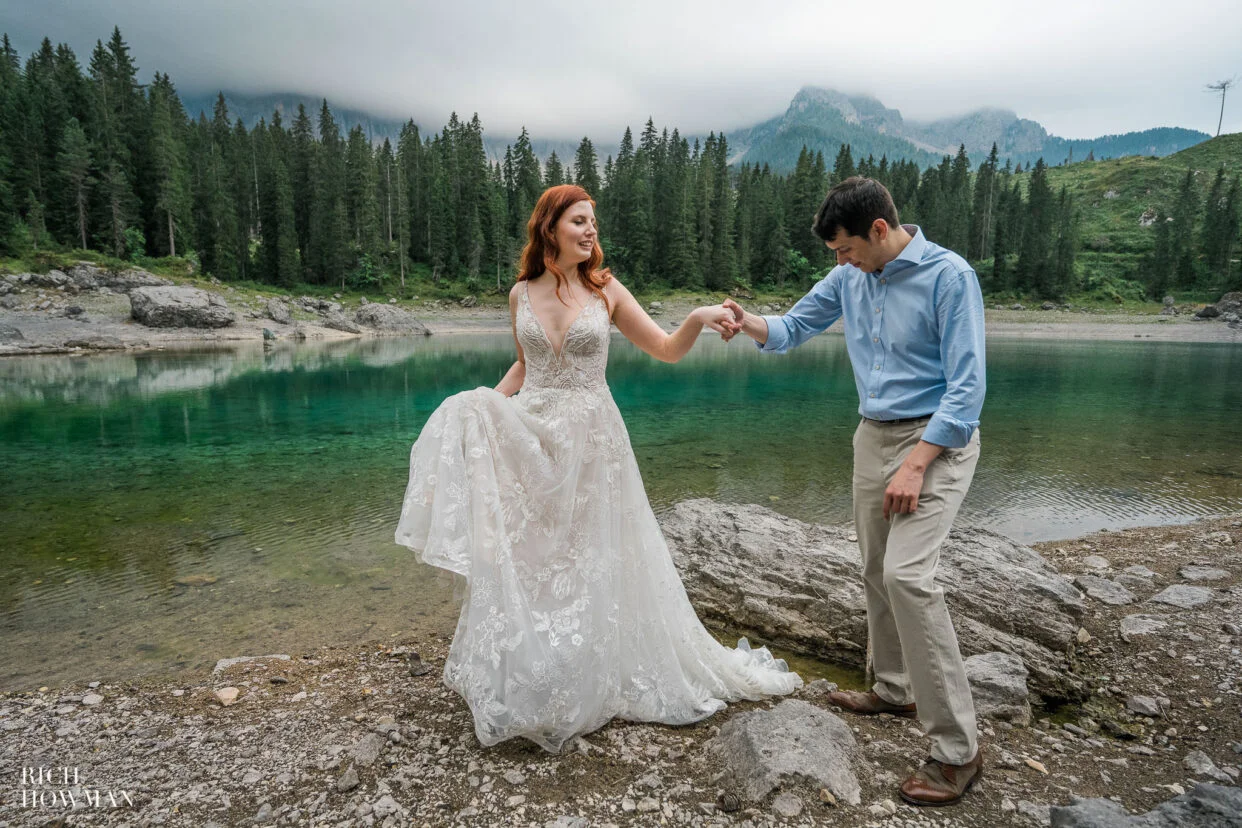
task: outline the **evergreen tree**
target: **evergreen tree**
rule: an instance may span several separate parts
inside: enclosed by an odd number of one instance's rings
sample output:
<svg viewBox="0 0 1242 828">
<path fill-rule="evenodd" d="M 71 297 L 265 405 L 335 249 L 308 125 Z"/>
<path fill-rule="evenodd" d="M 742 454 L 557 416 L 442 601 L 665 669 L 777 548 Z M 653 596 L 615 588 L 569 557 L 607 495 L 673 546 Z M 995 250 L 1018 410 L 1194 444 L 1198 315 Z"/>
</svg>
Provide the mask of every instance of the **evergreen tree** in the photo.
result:
<svg viewBox="0 0 1242 828">
<path fill-rule="evenodd" d="M 1049 264 L 1053 232 L 1055 225 L 1055 205 L 1047 177 L 1047 166 L 1040 157 L 1033 169 L 1028 186 L 1028 194 L 1015 279 L 1017 290 L 1034 292 L 1041 296 L 1050 298 L 1055 295 Z"/>
<path fill-rule="evenodd" d="M 321 106 L 318 129 L 320 139 L 313 172 L 314 194 L 310 233 L 310 262 L 313 280 L 320 284 L 340 284 L 344 289 L 348 266 L 345 241 L 348 230 L 345 199 L 346 181 L 346 151 L 338 127 L 325 99 Z"/>
<path fill-rule="evenodd" d="M 1147 275 L 1149 297 L 1158 301 L 1167 294 L 1173 282 L 1172 274 L 1175 266 L 1171 221 L 1166 211 L 1158 210 L 1156 216 L 1154 226 L 1154 246 L 1151 255 L 1144 264 Z"/>
<path fill-rule="evenodd" d="M 998 167 L 998 147 L 994 142 L 988 158 L 979 168 L 975 178 L 970 227 L 969 242 L 966 248 L 968 260 L 982 259 L 989 255 L 991 235 L 995 225 L 994 216 L 997 195 Z"/>
<path fill-rule="evenodd" d="M 544 176 L 544 185 L 548 188 L 561 185 L 565 183 L 565 175 L 564 168 L 559 159 L 554 149 L 550 154 L 546 162 Z"/>
<path fill-rule="evenodd" d="M 161 226 L 162 234 L 152 238 L 157 252 L 163 255 L 176 256 L 178 235 L 187 241 L 191 227 L 191 200 L 189 180 L 189 164 L 184 133 L 185 115 L 169 76 L 157 74 L 150 90 L 151 146 L 149 153 L 152 163 L 155 191 L 153 226 Z M 183 252 L 189 245 L 182 243 Z"/>
<path fill-rule="evenodd" d="M 295 229 L 301 261 L 304 267 L 309 266 L 311 245 L 311 218 L 315 201 L 315 194 L 313 177 L 316 164 L 315 158 L 317 149 L 312 122 L 303 104 L 299 104 L 297 113 L 291 131 L 289 173 L 293 202 Z"/>
<path fill-rule="evenodd" d="M 355 125 L 349 132 L 346 146 L 344 204 L 349 242 L 352 252 L 348 259 L 347 269 L 356 272 L 363 267 L 369 267 L 378 262 L 380 245 L 380 223 L 376 199 L 375 162 L 370 144 L 359 125 Z"/>
<path fill-rule="evenodd" d="M 842 144 L 835 159 L 832 177 L 832 184 L 835 185 L 840 183 L 846 179 L 857 174 L 852 156 L 851 148 L 849 144 Z"/>
<path fill-rule="evenodd" d="M 1197 279 L 1194 244 L 1196 233 L 1195 227 L 1197 222 L 1200 207 L 1198 193 L 1195 185 L 1193 169 L 1188 169 L 1179 189 L 1172 213 L 1173 223 L 1170 229 L 1170 251 L 1173 257 L 1176 285 L 1182 289 L 1189 289 L 1195 286 Z"/>
<path fill-rule="evenodd" d="M 945 217 L 944 236 L 944 245 L 950 249 L 961 252 L 968 251 L 971 222 L 971 200 L 969 160 L 963 143 L 950 167 L 945 184 L 944 202 L 947 213 Z"/>
<path fill-rule="evenodd" d="M 598 201 L 602 193 L 601 183 L 598 171 L 598 159 L 592 143 L 589 138 L 584 137 L 578 147 L 575 157 L 573 171 L 573 177 L 576 183 L 588 192 L 594 199 Z"/>
<path fill-rule="evenodd" d="M 1203 225 L 1200 234 L 1200 250 L 1203 256 L 1204 271 L 1213 286 L 1226 286 L 1229 282 L 1229 269 L 1239 230 L 1239 206 L 1238 201 L 1239 177 L 1235 177 L 1231 185 L 1227 181 L 1223 164 L 1217 172 L 1204 205 Z"/>
<path fill-rule="evenodd" d="M 60 151 L 58 155 L 58 171 L 65 202 L 73 205 L 74 231 L 73 238 L 83 250 L 88 248 L 88 210 L 91 188 L 95 181 L 91 173 L 91 162 L 87 136 L 76 118 L 71 117 L 66 125 L 60 144 Z"/>
<path fill-rule="evenodd" d="M 1053 246 L 1051 282 L 1044 294 L 1049 298 L 1062 298 L 1076 287 L 1075 261 L 1078 242 L 1076 229 L 1078 223 L 1075 215 L 1072 197 L 1068 193 L 1067 188 L 1063 185 L 1059 192 L 1056 209 L 1057 225 L 1055 242 Z"/>
<path fill-rule="evenodd" d="M 230 149 L 232 133 L 226 102 L 221 94 L 215 103 L 212 120 L 206 136 L 207 157 L 203 171 L 203 221 L 199 231 L 199 249 L 204 271 L 222 280 L 236 279 L 239 274 L 237 255 L 238 220 L 233 191 L 231 184 Z"/>
<path fill-rule="evenodd" d="M 279 285 L 289 288 L 296 284 L 301 274 L 292 187 L 285 160 L 286 143 L 279 112 L 275 112 L 271 127 L 266 127 L 262 121 L 253 133 L 260 157 L 260 267 L 262 277 Z"/>
</svg>

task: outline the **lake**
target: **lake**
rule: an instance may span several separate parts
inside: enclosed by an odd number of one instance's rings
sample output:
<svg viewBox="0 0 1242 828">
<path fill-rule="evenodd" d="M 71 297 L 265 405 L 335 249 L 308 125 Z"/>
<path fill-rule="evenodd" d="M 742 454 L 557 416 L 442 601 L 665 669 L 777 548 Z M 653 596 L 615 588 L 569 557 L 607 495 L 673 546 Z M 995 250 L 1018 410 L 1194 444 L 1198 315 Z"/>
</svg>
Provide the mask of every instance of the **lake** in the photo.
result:
<svg viewBox="0 0 1242 828">
<path fill-rule="evenodd" d="M 498 381 L 512 360 L 512 338 L 498 333 L 198 351 L 187 350 L 77 357 L 0 359 L 0 688 L 207 668 L 218 657 L 301 651 L 311 646 L 451 634 L 456 613 L 449 576 L 417 563 L 391 539 L 408 471 L 408 451 L 422 423 L 447 394 Z M 990 339 L 981 461 L 959 520 L 1030 542 L 1138 525 L 1177 522 L 1242 509 L 1242 350 L 1233 345 Z M 650 497 L 657 510 L 690 496 L 759 503 L 800 519 L 833 523 L 850 519 L 851 434 L 858 421 L 856 394 L 841 336 L 826 335 L 785 356 L 760 355 L 748 342 L 706 338 L 682 364 L 660 364 L 615 336 L 609 370 L 610 386 L 627 423 Z"/>
</svg>

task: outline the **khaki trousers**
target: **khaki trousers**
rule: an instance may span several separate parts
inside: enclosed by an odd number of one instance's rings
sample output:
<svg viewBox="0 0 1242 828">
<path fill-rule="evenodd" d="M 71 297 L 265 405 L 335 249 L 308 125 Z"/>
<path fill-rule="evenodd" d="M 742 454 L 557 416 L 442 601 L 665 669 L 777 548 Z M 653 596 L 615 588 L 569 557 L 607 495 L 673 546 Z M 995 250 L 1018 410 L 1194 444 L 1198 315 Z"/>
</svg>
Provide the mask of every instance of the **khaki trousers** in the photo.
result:
<svg viewBox="0 0 1242 828">
<path fill-rule="evenodd" d="M 928 466 L 915 512 L 883 518 L 884 491 L 903 461 L 918 442 L 928 421 L 882 424 L 863 419 L 854 434 L 853 500 L 856 529 L 863 560 L 863 571 L 876 694 L 892 704 L 916 703 L 921 724 L 932 740 L 931 757 L 950 764 L 964 764 L 974 757 L 977 747 L 975 710 L 958 644 L 941 589 L 935 579 L 940 550 L 972 480 L 981 447 L 978 428 L 965 448 L 945 450 Z"/>
</svg>

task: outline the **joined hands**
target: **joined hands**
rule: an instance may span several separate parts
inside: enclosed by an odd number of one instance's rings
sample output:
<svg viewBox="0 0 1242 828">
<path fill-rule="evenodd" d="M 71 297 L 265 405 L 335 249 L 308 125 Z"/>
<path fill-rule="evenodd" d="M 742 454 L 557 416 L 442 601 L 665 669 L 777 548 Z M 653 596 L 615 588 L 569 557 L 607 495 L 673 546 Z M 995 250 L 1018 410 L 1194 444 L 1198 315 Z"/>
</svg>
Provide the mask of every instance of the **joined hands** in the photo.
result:
<svg viewBox="0 0 1242 828">
<path fill-rule="evenodd" d="M 704 306 L 693 311 L 691 315 L 707 327 L 720 334 L 722 339 L 726 342 L 730 340 L 741 330 L 745 315 L 744 311 L 733 299 L 729 298 L 719 305 Z"/>
</svg>

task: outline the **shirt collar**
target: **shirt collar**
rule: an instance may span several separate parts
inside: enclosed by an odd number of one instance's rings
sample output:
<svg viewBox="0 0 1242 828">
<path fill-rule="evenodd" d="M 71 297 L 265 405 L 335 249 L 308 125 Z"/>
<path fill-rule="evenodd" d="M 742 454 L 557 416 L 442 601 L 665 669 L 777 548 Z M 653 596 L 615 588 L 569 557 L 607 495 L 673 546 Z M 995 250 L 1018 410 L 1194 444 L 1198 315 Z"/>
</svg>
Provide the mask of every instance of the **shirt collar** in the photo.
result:
<svg viewBox="0 0 1242 828">
<path fill-rule="evenodd" d="M 895 265 L 899 266 L 895 269 L 900 269 L 908 265 L 916 265 L 921 263 L 927 244 L 924 234 L 919 226 L 911 224 L 902 224 L 902 228 L 911 235 L 911 239 L 906 245 L 898 256 L 891 261 L 882 269 L 881 273 L 891 273 Z"/>
</svg>

